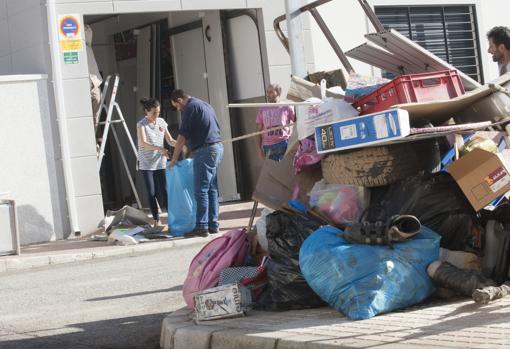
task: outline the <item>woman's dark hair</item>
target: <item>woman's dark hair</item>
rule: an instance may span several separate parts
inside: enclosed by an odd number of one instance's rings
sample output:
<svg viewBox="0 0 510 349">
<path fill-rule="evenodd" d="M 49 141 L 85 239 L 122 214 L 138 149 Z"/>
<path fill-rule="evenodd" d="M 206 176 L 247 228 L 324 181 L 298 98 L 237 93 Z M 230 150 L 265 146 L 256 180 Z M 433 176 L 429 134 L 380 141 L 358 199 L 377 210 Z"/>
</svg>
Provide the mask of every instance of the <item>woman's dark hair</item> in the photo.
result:
<svg viewBox="0 0 510 349">
<path fill-rule="evenodd" d="M 154 108 L 159 107 L 160 107 L 160 103 L 157 99 L 145 97 L 140 100 L 140 102 L 144 109 L 144 110 L 149 111 Z"/>
<path fill-rule="evenodd" d="M 503 44 L 507 50 L 510 50 L 510 29 L 506 27 L 500 26 L 492 28 L 487 35 L 488 39 L 492 39 L 492 40 L 496 46 Z"/>
</svg>

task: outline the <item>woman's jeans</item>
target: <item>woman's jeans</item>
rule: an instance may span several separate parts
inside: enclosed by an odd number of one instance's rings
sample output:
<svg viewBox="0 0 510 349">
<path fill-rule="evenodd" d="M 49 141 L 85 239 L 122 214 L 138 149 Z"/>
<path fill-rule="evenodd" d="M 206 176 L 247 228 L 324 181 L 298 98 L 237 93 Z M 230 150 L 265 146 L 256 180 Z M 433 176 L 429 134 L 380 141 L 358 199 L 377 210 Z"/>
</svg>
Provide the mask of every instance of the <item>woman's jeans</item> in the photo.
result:
<svg viewBox="0 0 510 349">
<path fill-rule="evenodd" d="M 276 144 L 270 145 L 263 145 L 263 150 L 265 154 L 266 158 L 279 162 L 279 161 L 283 160 L 284 157 L 287 149 L 288 144 L 288 140 L 284 140 Z"/>
<path fill-rule="evenodd" d="M 220 143 L 213 143 L 215 144 L 206 145 L 193 151 L 194 190 L 197 207 L 196 216 L 196 224 L 195 229 L 218 229 L 219 205 L 217 179 L 217 171 L 223 156 L 223 145 Z"/>
<path fill-rule="evenodd" d="M 160 221 L 159 220 L 158 202 L 161 209 L 167 209 L 167 200 L 166 181 L 166 177 L 165 168 L 160 170 L 141 170 L 147 190 L 150 209 L 153 217 L 156 221 Z"/>
</svg>

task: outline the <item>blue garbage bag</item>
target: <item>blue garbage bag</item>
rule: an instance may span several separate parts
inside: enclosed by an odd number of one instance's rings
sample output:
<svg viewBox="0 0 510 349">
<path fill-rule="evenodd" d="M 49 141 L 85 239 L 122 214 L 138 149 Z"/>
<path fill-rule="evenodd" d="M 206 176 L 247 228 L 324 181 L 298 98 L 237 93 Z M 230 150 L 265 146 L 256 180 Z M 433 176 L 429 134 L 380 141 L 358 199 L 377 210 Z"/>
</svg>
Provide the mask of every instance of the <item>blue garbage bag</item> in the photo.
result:
<svg viewBox="0 0 510 349">
<path fill-rule="evenodd" d="M 168 222 L 170 233 L 174 236 L 181 236 L 185 233 L 192 230 L 195 226 L 196 216 L 196 202 L 194 197 L 193 178 L 193 159 L 185 159 L 176 163 L 174 167 L 167 167 L 166 172 L 168 203 Z"/>
<path fill-rule="evenodd" d="M 406 242 L 392 244 L 393 248 L 388 246 L 352 244 L 338 235 L 342 231 L 328 225 L 319 229 L 307 238 L 301 247 L 299 265 L 307 283 L 327 303 L 351 319 L 358 320 L 370 318 L 378 314 L 384 313 L 414 305 L 424 300 L 435 290 L 426 270 L 429 264 L 439 258 L 439 248 L 440 236 L 424 226 L 416 237 Z"/>
</svg>

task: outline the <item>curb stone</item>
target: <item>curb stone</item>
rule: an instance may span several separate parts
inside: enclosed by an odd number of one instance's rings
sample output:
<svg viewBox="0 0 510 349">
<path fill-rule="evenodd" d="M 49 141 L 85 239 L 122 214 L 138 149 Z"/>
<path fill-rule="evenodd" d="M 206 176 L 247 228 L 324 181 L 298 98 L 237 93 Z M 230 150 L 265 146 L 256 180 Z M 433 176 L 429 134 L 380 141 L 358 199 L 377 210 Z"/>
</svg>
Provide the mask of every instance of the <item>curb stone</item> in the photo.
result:
<svg viewBox="0 0 510 349">
<path fill-rule="evenodd" d="M 183 319 L 182 321 L 178 321 L 177 317 L 172 323 L 172 319 L 167 317 L 163 320 L 160 340 L 160 344 L 161 348 L 170 349 L 174 349 L 174 336 L 177 330 L 181 328 L 190 327 L 194 325 L 189 319 Z"/>
<path fill-rule="evenodd" d="M 173 345 L 173 349 L 183 348 L 190 349 L 207 349 L 211 347 L 212 337 L 216 332 L 228 330 L 228 328 L 216 326 L 195 325 L 195 326 L 184 327 L 177 330 L 174 335 Z"/>
<path fill-rule="evenodd" d="M 258 330 L 234 329 L 228 329 L 226 330 L 213 333 L 210 345 L 210 349 L 235 349 L 239 348 L 262 349 L 276 349 L 277 338 L 257 336 L 254 332 Z M 265 332 L 264 335 L 273 334 Z M 175 349 L 185 349 L 176 347 Z M 259 329 L 258 332 L 262 332 Z"/>
<path fill-rule="evenodd" d="M 48 252 L 48 254 L 35 255 L 29 256 L 25 255 L 17 256 L 6 256 L 0 257 L 0 273 L 24 270 L 52 265 L 56 265 L 103 258 L 121 256 L 132 256 L 141 253 L 169 249 L 177 247 L 200 245 L 204 245 L 213 239 L 210 235 L 204 238 L 203 237 L 165 241 L 151 242 L 130 246 L 104 246 L 93 248 L 87 248 L 88 252 L 67 252 L 60 251 L 57 253 Z"/>
</svg>

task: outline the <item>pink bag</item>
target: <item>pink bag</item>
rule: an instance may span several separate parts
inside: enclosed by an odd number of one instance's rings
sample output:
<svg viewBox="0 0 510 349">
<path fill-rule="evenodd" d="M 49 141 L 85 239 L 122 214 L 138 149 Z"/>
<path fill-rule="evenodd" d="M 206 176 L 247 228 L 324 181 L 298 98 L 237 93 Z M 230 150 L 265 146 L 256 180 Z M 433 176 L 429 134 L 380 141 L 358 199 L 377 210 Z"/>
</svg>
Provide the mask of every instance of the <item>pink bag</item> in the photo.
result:
<svg viewBox="0 0 510 349">
<path fill-rule="evenodd" d="M 306 138 L 299 141 L 299 145 L 298 149 L 293 158 L 293 163 L 294 171 L 296 175 L 300 173 L 304 167 L 314 165 L 320 163 L 323 157 L 323 155 L 317 153 L 315 141 Z"/>
<path fill-rule="evenodd" d="M 220 272 L 226 268 L 244 265 L 248 252 L 248 236 L 243 228 L 242 230 L 233 230 L 211 241 L 195 256 L 190 265 L 186 279 L 183 285 L 183 296 L 189 308 L 194 308 L 193 293 L 218 286 Z"/>
</svg>

